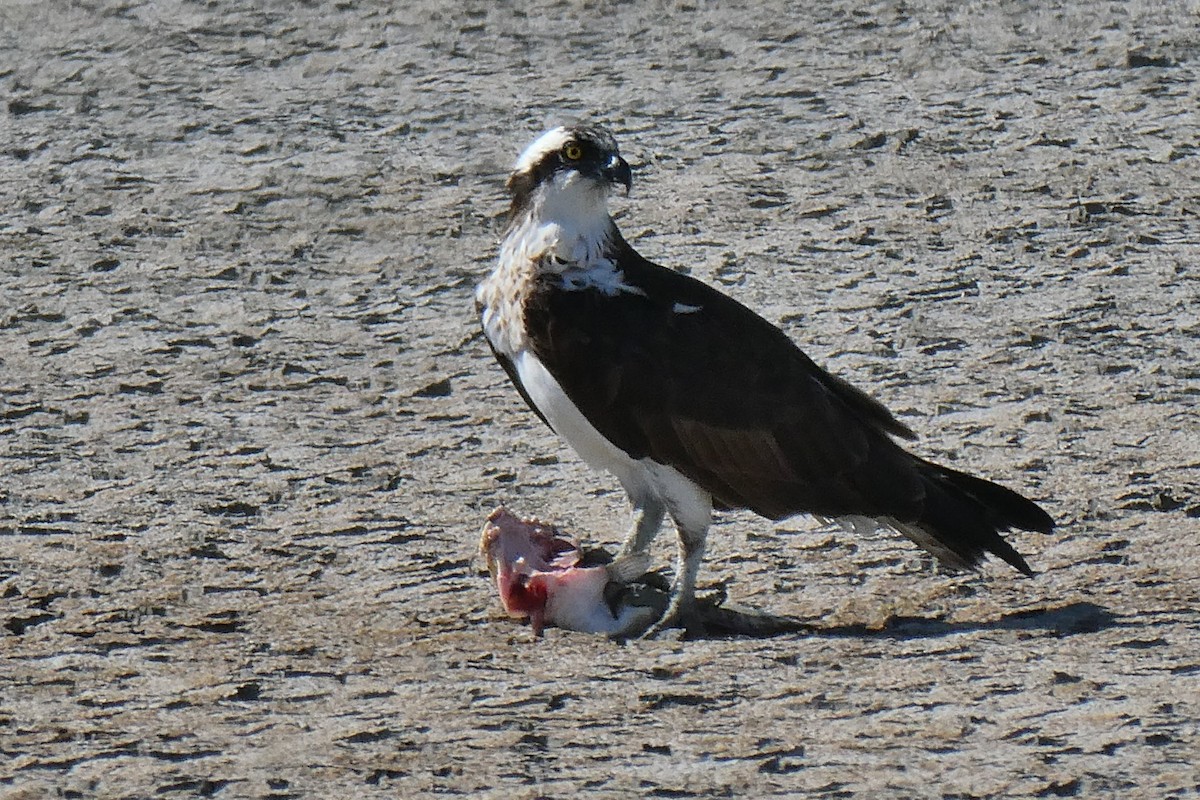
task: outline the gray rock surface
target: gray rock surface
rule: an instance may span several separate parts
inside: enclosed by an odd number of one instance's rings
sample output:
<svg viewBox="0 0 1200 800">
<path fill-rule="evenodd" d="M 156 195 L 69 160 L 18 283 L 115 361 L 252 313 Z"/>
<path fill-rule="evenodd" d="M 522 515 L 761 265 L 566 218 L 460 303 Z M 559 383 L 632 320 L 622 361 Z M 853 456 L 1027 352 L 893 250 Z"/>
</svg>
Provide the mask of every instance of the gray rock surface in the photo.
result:
<svg viewBox="0 0 1200 800">
<path fill-rule="evenodd" d="M 1200 64 L 1197 3 L 772 3 L 735 11 L 710 3 L 240 3 L 100 1 L 88 4 L 4 2 L 0 12 L 0 798 L 619 797 L 1186 797 L 1200 789 Z M 776 525 L 739 513 L 721 518 L 701 580 L 740 604 L 809 621 L 814 630 L 758 639 L 615 643 L 553 630 L 540 642 L 502 614 L 472 554 L 484 516 L 499 501 L 611 546 L 628 522 L 616 482 L 589 471 L 523 408 L 479 337 L 470 292 L 494 259 L 507 165 L 536 132 L 577 113 L 611 125 L 636 169 L 633 195 L 615 202 L 625 234 L 648 256 L 718 285 L 780 324 L 819 362 L 872 391 L 922 434 L 917 452 L 1002 481 L 1043 501 L 1063 526 L 1055 535 L 1013 537 L 1041 575 L 1030 581 L 994 564 L 980 576 L 941 576 L 900 537 L 859 537 L 800 518 Z"/>
</svg>

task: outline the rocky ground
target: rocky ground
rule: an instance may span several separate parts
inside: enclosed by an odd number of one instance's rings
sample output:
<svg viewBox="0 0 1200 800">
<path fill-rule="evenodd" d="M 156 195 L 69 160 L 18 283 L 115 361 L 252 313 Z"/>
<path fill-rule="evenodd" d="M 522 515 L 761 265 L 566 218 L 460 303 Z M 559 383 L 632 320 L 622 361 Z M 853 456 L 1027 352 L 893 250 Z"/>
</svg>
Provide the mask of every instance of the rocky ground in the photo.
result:
<svg viewBox="0 0 1200 800">
<path fill-rule="evenodd" d="M 1175 798 L 1200 793 L 1200 45 L 1196 2 L 997 4 L 833 2 L 732 11 L 702 2 L 469 4 L 131 2 L 0 4 L 0 798 L 656 797 Z M 483 517 L 497 503 L 558 521 L 594 545 L 617 542 L 628 520 L 615 480 L 590 472 L 525 409 L 487 353 L 472 312 L 472 287 L 495 258 L 507 165 L 544 126 L 581 113 L 610 125 L 635 168 L 634 194 L 615 203 L 624 232 L 648 256 L 716 284 L 782 325 L 816 360 L 875 393 L 922 435 L 917 452 L 1002 481 L 1041 501 L 1062 524 L 1056 534 L 1012 537 L 1040 573 L 1032 581 L 993 564 L 979 576 L 943 576 L 899 536 L 860 537 L 801 518 L 777 526 L 741 513 L 721 518 L 701 580 L 742 605 L 803 618 L 813 630 L 767 638 L 617 643 L 552 629 L 541 642 L 502 613 L 472 554 Z"/>
</svg>

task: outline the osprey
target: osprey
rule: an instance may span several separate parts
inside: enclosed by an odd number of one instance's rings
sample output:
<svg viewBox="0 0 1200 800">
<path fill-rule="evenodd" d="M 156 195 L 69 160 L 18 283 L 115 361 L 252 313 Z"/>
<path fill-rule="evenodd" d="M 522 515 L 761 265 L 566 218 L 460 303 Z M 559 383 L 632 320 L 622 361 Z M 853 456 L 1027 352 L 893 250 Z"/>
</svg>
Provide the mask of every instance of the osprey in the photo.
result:
<svg viewBox="0 0 1200 800">
<path fill-rule="evenodd" d="M 606 204 L 614 187 L 631 188 L 631 172 L 610 132 L 595 126 L 556 127 L 536 139 L 519 157 L 505 185 L 512 196 L 508 224 L 496 267 L 475 293 L 483 330 L 494 354 L 528 405 L 592 467 L 613 472 L 630 499 L 635 519 L 617 557 L 643 555 L 669 513 L 678 531 L 678 556 L 668 608 L 651 633 L 677 623 L 696 629 L 694 589 L 714 508 L 749 509 L 773 521 L 800 513 L 874 524 L 899 531 L 952 568 L 975 568 L 989 551 L 1029 576 L 1029 565 L 999 534 L 1011 528 L 1050 533 L 1055 522 L 1035 502 L 995 483 L 927 461 L 903 449 L 895 439 L 915 439 L 915 434 L 875 399 L 817 366 L 780 330 L 732 298 L 699 281 L 646 260 L 620 235 Z"/>
</svg>

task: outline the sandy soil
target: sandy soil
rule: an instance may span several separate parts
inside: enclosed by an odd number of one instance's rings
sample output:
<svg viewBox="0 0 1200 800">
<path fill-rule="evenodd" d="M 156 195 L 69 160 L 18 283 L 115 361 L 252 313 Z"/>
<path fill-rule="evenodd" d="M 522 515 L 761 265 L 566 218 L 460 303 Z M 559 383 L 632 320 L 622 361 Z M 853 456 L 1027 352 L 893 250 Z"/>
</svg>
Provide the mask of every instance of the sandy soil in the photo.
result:
<svg viewBox="0 0 1200 800">
<path fill-rule="evenodd" d="M 1200 792 L 1200 114 L 1200 8 L 1193 2 L 999 4 L 831 2 L 733 12 L 703 2 L 491 4 L 445 12 L 443 4 L 98 2 L 0 4 L 0 512 L 0 797 L 757 797 L 1186 797 Z M 502 615 L 472 552 L 483 517 L 496 503 L 557 520 L 594 543 L 614 543 L 628 522 L 614 480 L 588 471 L 523 408 L 479 338 L 470 292 L 494 259 L 506 167 L 534 133 L 574 113 L 611 125 L 636 169 L 633 196 L 616 202 L 625 232 L 646 255 L 716 284 L 783 325 L 817 360 L 874 392 L 923 435 L 917 451 L 1002 481 L 1042 501 L 1063 524 L 1055 535 L 1014 537 L 1041 575 L 1030 581 L 995 565 L 979 576 L 941 576 L 899 537 L 861 538 L 799 518 L 780 525 L 730 514 L 714 530 L 702 583 L 757 609 L 804 618 L 814 631 L 759 639 L 616 643 L 554 630 L 541 641 Z"/>
</svg>

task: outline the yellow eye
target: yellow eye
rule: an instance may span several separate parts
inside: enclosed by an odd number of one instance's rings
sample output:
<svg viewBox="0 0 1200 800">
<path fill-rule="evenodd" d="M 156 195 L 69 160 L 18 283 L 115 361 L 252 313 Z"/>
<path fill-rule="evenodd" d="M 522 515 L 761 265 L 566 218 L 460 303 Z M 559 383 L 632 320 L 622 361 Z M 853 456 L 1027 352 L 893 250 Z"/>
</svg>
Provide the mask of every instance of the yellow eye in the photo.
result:
<svg viewBox="0 0 1200 800">
<path fill-rule="evenodd" d="M 565 144 L 561 151 L 564 159 L 568 161 L 578 161 L 583 157 L 584 153 L 582 146 L 578 143 L 574 141 L 570 141 Z"/>
</svg>

